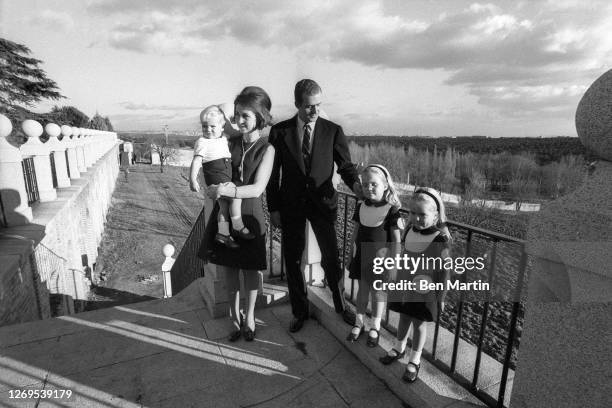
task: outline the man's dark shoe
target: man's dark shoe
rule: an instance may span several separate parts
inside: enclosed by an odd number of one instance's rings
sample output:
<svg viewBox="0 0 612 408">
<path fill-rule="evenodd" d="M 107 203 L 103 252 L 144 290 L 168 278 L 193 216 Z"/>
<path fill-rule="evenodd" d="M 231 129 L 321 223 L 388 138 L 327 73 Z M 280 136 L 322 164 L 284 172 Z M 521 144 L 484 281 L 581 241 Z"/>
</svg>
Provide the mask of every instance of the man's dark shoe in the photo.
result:
<svg viewBox="0 0 612 408">
<path fill-rule="evenodd" d="M 348 309 L 345 309 L 345 310 L 341 312 L 343 320 L 348 324 L 354 327 L 356 318 L 355 313 Z"/>
<path fill-rule="evenodd" d="M 298 318 L 294 318 L 291 322 L 289 327 L 289 331 L 293 333 L 298 332 L 303 327 L 305 320 L 305 319 Z"/>
<path fill-rule="evenodd" d="M 216 233 L 214 238 L 217 243 L 224 245 L 229 248 L 234 249 L 236 249 L 240 247 L 238 243 L 236 243 L 232 237 L 228 235 L 224 235 L 220 233 Z"/>
</svg>

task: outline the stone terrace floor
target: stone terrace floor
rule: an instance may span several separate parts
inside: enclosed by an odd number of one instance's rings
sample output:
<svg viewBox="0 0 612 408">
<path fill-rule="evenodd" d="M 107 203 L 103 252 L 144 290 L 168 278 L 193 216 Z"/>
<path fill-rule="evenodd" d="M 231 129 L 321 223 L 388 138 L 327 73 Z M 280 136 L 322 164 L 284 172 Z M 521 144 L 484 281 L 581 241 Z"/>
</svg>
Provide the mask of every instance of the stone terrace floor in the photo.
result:
<svg viewBox="0 0 612 408">
<path fill-rule="evenodd" d="M 225 339 L 231 327 L 227 319 L 213 319 L 207 311 L 196 287 L 192 285 L 173 299 L 151 301 L 0 328 L 0 407 L 13 407 L 237 407 L 402 407 L 402 402 L 376 377 L 315 320 L 310 320 L 298 334 L 289 333 L 287 328 L 291 315 L 289 305 L 283 305 L 257 310 L 257 339 L 251 343 L 241 340 L 231 344 Z M 72 390 L 71 399 L 11 399 L 10 390 Z"/>
</svg>

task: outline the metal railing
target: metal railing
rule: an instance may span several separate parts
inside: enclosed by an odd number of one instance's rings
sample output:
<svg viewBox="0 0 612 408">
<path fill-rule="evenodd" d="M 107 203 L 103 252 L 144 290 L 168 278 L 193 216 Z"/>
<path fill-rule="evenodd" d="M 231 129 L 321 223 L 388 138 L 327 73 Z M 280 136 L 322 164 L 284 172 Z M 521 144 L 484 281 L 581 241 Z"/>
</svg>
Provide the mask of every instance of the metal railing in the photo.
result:
<svg viewBox="0 0 612 408">
<path fill-rule="evenodd" d="M 454 298 L 449 298 L 444 312 L 438 311 L 431 350 L 423 353 L 424 357 L 455 380 L 488 405 L 499 408 L 506 407 L 505 396 L 508 384 L 509 372 L 515 365 L 520 337 L 517 327 L 518 322 L 522 320 L 524 309 L 521 302 L 501 301 L 468 302 L 464 300 L 462 294 Z M 447 225 L 453 237 L 453 256 L 473 256 L 484 255 L 488 261 L 486 270 L 481 271 L 489 283 L 504 281 L 498 286 L 508 293 L 509 300 L 522 298 L 528 258 L 524 241 L 507 235 L 457 222 L 448 221 Z M 346 270 L 347 264 L 352 226 L 351 220 L 357 199 L 354 195 L 340 192 L 339 197 L 336 231 L 340 252 L 341 269 Z M 489 395 L 478 386 L 483 352 L 492 355 L 502 366 L 498 392 L 496 397 Z M 477 349 L 472 365 L 471 379 L 457 372 L 457 363 L 462 357 L 459 353 L 460 339 L 473 345 Z M 279 276 L 272 273 L 275 269 L 280 270 L 280 279 L 284 276 L 283 254 L 273 255 L 274 241 L 281 240 L 280 230 L 270 225 L 268 233 L 271 238 L 269 244 L 269 277 Z M 451 360 L 446 363 L 437 358 L 441 327 L 451 331 L 453 335 Z M 396 313 L 385 309 L 383 324 L 391 333 L 396 333 L 397 328 L 392 325 L 391 315 Z M 501 311 L 508 328 L 500 326 L 500 317 L 496 315 L 496 327 L 494 331 L 490 324 L 493 309 Z M 493 339 L 503 343 L 502 350 L 492 350 L 486 344 Z M 351 281 L 350 292 L 350 302 L 356 298 L 355 281 Z M 479 328 L 465 327 L 466 322 L 479 321 Z M 408 218 L 409 212 L 405 210 L 400 210 L 401 217 Z M 275 266 L 275 257 L 280 264 Z"/>
<path fill-rule="evenodd" d="M 206 220 L 204 207 L 203 207 L 194 224 L 185 242 L 170 271 L 172 292 L 177 293 L 188 286 L 192 282 L 199 278 L 204 276 L 204 267 L 205 263 L 198 257 L 198 252 L 200 248 L 204 234 Z"/>
<path fill-rule="evenodd" d="M 32 157 L 22 159 L 22 165 L 23 173 L 28 200 L 28 204 L 30 205 L 35 202 L 39 201 L 39 195 L 37 182 L 35 169 L 33 159 Z"/>
</svg>

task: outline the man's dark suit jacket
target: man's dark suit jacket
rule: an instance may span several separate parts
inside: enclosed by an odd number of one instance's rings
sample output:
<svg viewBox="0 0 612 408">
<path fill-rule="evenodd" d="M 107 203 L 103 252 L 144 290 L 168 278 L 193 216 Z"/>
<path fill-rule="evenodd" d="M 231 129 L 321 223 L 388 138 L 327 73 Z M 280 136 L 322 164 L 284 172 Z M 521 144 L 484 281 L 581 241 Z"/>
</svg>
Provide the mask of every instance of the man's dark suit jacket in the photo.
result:
<svg viewBox="0 0 612 408">
<path fill-rule="evenodd" d="M 270 130 L 269 141 L 275 148 L 275 156 L 272 174 L 267 187 L 267 202 L 269 211 L 280 211 L 282 218 L 290 217 L 294 214 L 298 217 L 305 216 L 322 216 L 334 222 L 337 208 L 338 194 L 333 185 L 334 163 L 338 165 L 338 173 L 346 184 L 351 188 L 358 179 L 357 167 L 350 161 L 350 155 L 346 138 L 341 127 L 330 121 L 319 117 L 316 122 L 311 150 L 311 171 L 309 175 L 305 174 L 305 168 L 301 148 L 301 143 L 297 130 L 297 115 L 290 119 L 274 125 Z"/>
</svg>

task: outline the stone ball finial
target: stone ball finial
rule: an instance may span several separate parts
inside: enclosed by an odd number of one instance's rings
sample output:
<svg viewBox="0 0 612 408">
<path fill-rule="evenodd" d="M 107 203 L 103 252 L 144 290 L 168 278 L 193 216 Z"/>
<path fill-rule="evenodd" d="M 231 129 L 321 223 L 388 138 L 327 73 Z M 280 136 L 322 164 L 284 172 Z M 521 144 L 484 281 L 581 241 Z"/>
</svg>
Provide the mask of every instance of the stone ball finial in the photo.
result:
<svg viewBox="0 0 612 408">
<path fill-rule="evenodd" d="M 57 137 L 61 134 L 61 130 L 59 126 L 57 124 L 53 123 L 48 123 L 45 127 L 44 129 L 47 134 L 48 135 L 52 138 L 56 138 Z"/>
<path fill-rule="evenodd" d="M 72 128 L 71 126 L 63 125 L 61 127 L 61 132 L 64 138 L 69 137 L 72 135 Z"/>
<path fill-rule="evenodd" d="M 580 101 L 577 108 L 575 122 L 578 135 L 584 146 L 599 157 L 608 161 L 612 161 L 612 70 L 609 70 L 597 79 L 587 90 Z"/>
<path fill-rule="evenodd" d="M 162 252 L 165 257 L 170 257 L 174 254 L 175 250 L 174 246 L 170 244 L 163 245 Z"/>
<path fill-rule="evenodd" d="M 10 135 L 12 131 L 12 124 L 9 118 L 4 115 L 0 114 L 0 138 L 4 138 Z"/>
<path fill-rule="evenodd" d="M 72 133 L 73 137 L 78 138 L 80 135 L 80 129 L 77 127 L 73 126 L 72 129 Z"/>
<path fill-rule="evenodd" d="M 36 121 L 31 119 L 28 119 L 22 122 L 22 129 L 25 135 L 29 138 L 36 138 L 42 135 L 43 131 L 43 127 L 40 123 Z"/>
</svg>

